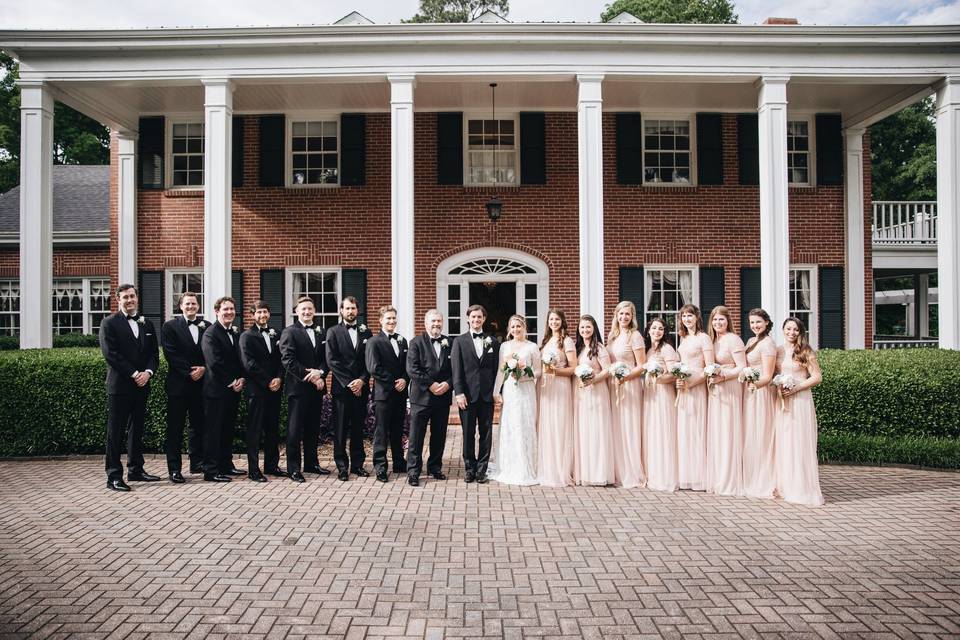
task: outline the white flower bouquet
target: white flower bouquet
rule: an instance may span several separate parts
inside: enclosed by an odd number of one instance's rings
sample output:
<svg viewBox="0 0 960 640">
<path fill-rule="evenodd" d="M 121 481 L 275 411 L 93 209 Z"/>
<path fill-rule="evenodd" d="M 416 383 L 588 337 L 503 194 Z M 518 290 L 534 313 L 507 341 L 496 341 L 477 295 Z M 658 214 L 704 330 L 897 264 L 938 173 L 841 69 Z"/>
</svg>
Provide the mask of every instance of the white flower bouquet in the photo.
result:
<svg viewBox="0 0 960 640">
<path fill-rule="evenodd" d="M 574 372 L 580 383 L 581 389 L 584 385 L 584 382 L 593 378 L 595 374 L 593 368 L 589 365 L 580 364 L 576 367 Z"/>
<path fill-rule="evenodd" d="M 791 390 L 796 387 L 797 382 L 793 377 L 788 374 L 778 374 L 772 379 L 771 384 L 778 389 L 778 394 L 781 400 L 781 410 L 786 412 L 786 399 L 783 394 L 783 390 Z"/>
<path fill-rule="evenodd" d="M 715 392 L 715 387 L 717 383 L 716 379 L 722 376 L 722 366 L 715 363 L 713 363 L 706 366 L 703 371 L 708 381 L 708 388 L 711 392 Z"/>
<path fill-rule="evenodd" d="M 610 368 L 610 372 L 618 383 L 619 384 L 623 383 L 627 375 L 629 375 L 632 369 L 626 362 L 619 361 L 612 364 Z"/>
<path fill-rule="evenodd" d="M 543 386 L 546 386 L 548 378 L 551 374 L 555 374 L 555 368 L 559 361 L 559 353 L 555 350 L 551 349 L 542 355 L 542 362 L 544 370 L 543 381 Z"/>
<path fill-rule="evenodd" d="M 752 394 L 755 390 L 754 384 L 759 380 L 761 373 L 760 369 L 755 367 L 744 367 L 738 376 L 738 380 L 742 383 L 747 383 Z"/>
<path fill-rule="evenodd" d="M 643 367 L 643 372 L 644 378 L 648 385 L 654 385 L 656 382 L 656 378 L 664 373 L 664 369 L 658 361 L 651 359 L 646 362 Z"/>
<path fill-rule="evenodd" d="M 688 380 L 692 375 L 692 371 L 688 364 L 684 362 L 678 362 L 670 367 L 669 373 L 677 379 L 682 380 Z M 678 405 L 681 394 L 678 393 L 675 400 L 675 407 Z M 685 392 L 687 387 L 683 387 L 680 392 Z"/>
</svg>

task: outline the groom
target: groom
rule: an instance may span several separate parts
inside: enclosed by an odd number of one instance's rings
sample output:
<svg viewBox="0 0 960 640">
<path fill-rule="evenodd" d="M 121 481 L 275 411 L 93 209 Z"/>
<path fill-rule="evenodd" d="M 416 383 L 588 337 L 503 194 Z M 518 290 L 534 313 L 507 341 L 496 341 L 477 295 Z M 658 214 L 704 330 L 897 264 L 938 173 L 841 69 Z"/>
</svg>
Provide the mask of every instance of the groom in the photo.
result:
<svg viewBox="0 0 960 640">
<path fill-rule="evenodd" d="M 451 359 L 454 392 L 463 429 L 463 455 L 465 470 L 465 482 L 486 483 L 492 438 L 493 404 L 493 391 L 499 358 L 499 343 L 482 329 L 486 318 L 486 310 L 480 305 L 471 305 L 467 311 L 469 330 L 456 338 L 453 342 Z M 479 452 L 475 449 L 479 426 Z"/>
</svg>

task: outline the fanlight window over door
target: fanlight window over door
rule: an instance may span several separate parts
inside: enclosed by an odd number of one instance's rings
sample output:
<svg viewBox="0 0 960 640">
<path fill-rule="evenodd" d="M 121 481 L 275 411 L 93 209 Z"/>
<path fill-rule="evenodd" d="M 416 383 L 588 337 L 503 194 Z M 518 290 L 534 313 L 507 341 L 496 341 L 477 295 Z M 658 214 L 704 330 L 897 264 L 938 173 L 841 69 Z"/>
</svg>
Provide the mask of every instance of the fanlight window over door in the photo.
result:
<svg viewBox="0 0 960 640">
<path fill-rule="evenodd" d="M 536 270 L 530 266 L 513 260 L 500 258 L 487 258 L 468 261 L 450 270 L 450 275 L 510 275 L 537 274 Z"/>
</svg>

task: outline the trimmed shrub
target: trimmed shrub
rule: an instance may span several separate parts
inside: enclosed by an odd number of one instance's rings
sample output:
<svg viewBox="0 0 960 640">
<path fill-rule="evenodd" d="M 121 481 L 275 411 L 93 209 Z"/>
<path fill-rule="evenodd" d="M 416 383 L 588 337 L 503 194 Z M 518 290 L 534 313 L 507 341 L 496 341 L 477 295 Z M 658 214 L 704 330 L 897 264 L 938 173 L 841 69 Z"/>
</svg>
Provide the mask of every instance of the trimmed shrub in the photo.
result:
<svg viewBox="0 0 960 640">
<path fill-rule="evenodd" d="M 71 333 L 67 334 L 59 334 L 53 336 L 53 348 L 80 347 L 99 347 L 98 335 L 90 334 Z M 19 336 L 0 336 L 0 351 L 19 349 Z"/>
</svg>

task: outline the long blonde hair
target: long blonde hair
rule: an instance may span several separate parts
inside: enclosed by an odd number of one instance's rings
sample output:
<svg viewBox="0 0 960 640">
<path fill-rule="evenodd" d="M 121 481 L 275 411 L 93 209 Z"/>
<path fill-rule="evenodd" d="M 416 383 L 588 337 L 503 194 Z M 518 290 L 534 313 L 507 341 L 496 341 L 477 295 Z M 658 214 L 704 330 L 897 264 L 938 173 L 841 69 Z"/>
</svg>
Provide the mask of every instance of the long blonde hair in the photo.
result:
<svg viewBox="0 0 960 640">
<path fill-rule="evenodd" d="M 616 307 L 613 314 L 611 329 L 608 336 L 607 344 L 611 344 L 620 334 L 620 327 L 617 315 L 623 309 L 629 309 L 631 313 L 631 322 L 627 329 L 627 335 L 634 331 L 639 331 L 636 308 L 633 302 L 627 301 L 621 301 Z"/>
</svg>

